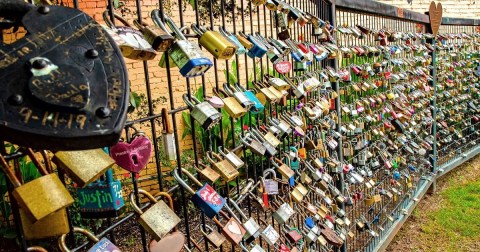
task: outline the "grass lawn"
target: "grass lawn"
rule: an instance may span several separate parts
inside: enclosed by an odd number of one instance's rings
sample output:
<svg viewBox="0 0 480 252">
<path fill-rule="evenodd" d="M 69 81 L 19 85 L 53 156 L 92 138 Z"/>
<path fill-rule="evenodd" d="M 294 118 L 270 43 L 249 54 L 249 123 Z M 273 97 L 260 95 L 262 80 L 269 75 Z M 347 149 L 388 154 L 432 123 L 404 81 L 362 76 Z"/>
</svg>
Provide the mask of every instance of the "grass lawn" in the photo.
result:
<svg viewBox="0 0 480 252">
<path fill-rule="evenodd" d="M 480 251 L 480 157 L 476 157 L 454 171 L 444 176 L 443 180 L 438 183 L 437 192 L 424 198 L 414 212 L 413 216 L 407 221 L 387 250 L 389 251 Z"/>
</svg>

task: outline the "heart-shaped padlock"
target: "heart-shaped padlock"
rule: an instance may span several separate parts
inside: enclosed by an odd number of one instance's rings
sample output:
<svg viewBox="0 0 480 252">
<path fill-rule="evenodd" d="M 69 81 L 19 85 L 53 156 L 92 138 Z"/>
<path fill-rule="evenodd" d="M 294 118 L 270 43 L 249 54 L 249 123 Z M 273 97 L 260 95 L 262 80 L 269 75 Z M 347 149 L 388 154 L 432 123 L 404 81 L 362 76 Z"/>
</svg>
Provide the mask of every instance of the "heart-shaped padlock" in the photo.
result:
<svg viewBox="0 0 480 252">
<path fill-rule="evenodd" d="M 130 143 L 124 142 L 120 142 L 113 146 L 110 151 L 111 156 L 119 166 L 128 171 L 137 173 L 145 167 L 150 159 L 152 151 L 152 145 L 150 139 L 141 133 L 135 133 L 131 142 Z"/>
</svg>

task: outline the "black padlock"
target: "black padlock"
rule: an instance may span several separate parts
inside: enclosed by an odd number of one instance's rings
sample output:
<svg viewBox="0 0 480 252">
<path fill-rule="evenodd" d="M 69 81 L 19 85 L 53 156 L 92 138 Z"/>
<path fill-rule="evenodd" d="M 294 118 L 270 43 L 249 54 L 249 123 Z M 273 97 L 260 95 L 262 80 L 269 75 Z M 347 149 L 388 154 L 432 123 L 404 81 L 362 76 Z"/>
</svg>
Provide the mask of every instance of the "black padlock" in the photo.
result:
<svg viewBox="0 0 480 252">
<path fill-rule="evenodd" d="M 129 92 L 127 72 L 122 54 L 114 41 L 100 25 L 80 10 L 58 6 L 34 6 L 18 0 L 5 0 L 0 3 L 0 17 L 16 19 L 28 31 L 24 37 L 11 44 L 1 44 L 2 51 L 7 53 L 0 55 L 1 74 L 0 99 L 0 134 L 4 140 L 17 144 L 44 149 L 90 149 L 113 145 L 118 141 L 126 119 Z"/>
</svg>

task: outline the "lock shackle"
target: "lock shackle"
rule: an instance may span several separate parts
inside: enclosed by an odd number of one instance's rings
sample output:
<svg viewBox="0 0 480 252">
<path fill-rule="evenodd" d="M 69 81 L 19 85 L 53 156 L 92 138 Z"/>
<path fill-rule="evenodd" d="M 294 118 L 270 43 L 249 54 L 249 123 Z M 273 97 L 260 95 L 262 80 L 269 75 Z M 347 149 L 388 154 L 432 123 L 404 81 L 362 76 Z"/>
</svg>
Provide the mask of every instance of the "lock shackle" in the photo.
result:
<svg viewBox="0 0 480 252">
<path fill-rule="evenodd" d="M 192 109 L 196 106 L 194 105 L 197 104 L 201 103 L 195 96 L 191 96 L 190 99 L 188 98 L 188 94 L 183 94 L 182 98 L 183 98 L 184 101 L 190 109 Z M 191 102 L 193 101 L 189 100 L 191 99 L 195 102 L 195 104 Z"/>
<path fill-rule="evenodd" d="M 85 235 L 91 242 L 95 242 L 95 243 L 99 242 L 99 238 L 94 235 L 94 234 L 87 230 L 79 227 L 73 227 L 73 232 L 75 233 L 79 233 Z M 60 238 L 58 240 L 58 245 L 61 251 L 64 252 L 70 252 L 71 250 L 67 248 L 66 241 L 67 234 L 62 234 Z"/>
<path fill-rule="evenodd" d="M 44 248 L 39 246 L 31 246 L 33 247 L 28 247 L 27 250 L 29 252 L 35 252 L 33 251 L 40 252 L 47 252 L 49 251 Z"/>
<path fill-rule="evenodd" d="M 244 220 L 248 220 L 249 219 L 239 206 L 235 201 L 230 201 L 230 202 L 232 205 L 237 211 Z"/>
<path fill-rule="evenodd" d="M 130 201 L 131 205 L 135 212 L 139 214 L 139 215 L 143 214 L 143 212 L 137 204 L 136 205 L 135 198 L 135 192 L 132 192 L 129 196 Z M 158 202 L 156 198 L 148 192 L 142 189 L 138 189 L 138 193 L 143 195 L 147 197 L 150 201 L 151 202 L 155 203 L 154 204 Z M 172 199 L 167 197 L 169 201 L 170 205 L 173 210 L 173 204 Z"/>
<path fill-rule="evenodd" d="M 47 170 L 48 175 L 49 174 L 53 172 L 52 164 L 51 160 L 48 156 L 48 154 L 46 150 L 41 150 L 40 152 L 44 161 L 46 170 Z"/>
<path fill-rule="evenodd" d="M 228 213 L 230 213 L 234 219 L 240 223 L 241 223 L 240 218 L 238 218 L 238 217 L 234 212 L 230 206 L 229 206 L 227 202 L 224 206 Z M 230 201 L 233 202 L 233 201 L 234 200 Z"/>
<path fill-rule="evenodd" d="M 239 92 L 244 92 L 249 91 L 248 89 L 242 86 L 238 83 L 235 83 L 234 88 L 235 86 L 235 89 Z"/>
<path fill-rule="evenodd" d="M 174 22 L 168 15 L 164 14 L 165 22 L 166 24 L 178 39 L 183 40 L 187 40 L 183 33 L 181 29 L 179 29 L 177 25 Z"/>
<path fill-rule="evenodd" d="M 227 93 L 224 89 L 213 87 L 212 89 L 213 93 L 219 97 L 221 97 L 220 94 L 221 94 L 225 97 L 223 98 L 233 97 Z"/>
<path fill-rule="evenodd" d="M 229 155 L 231 152 L 227 149 L 224 147 L 223 148 L 225 151 L 226 152 L 222 151 L 222 146 L 218 146 L 218 151 L 222 156 L 226 157 L 228 153 Z"/>
<path fill-rule="evenodd" d="M 138 29 L 142 29 L 149 26 L 148 25 L 146 22 L 142 20 L 135 19 L 134 18 L 133 23 Z"/>
<path fill-rule="evenodd" d="M 264 170 L 263 174 L 263 178 L 267 178 L 269 174 L 271 174 L 273 178 L 273 180 L 276 180 L 276 173 L 274 169 L 273 168 L 269 168 L 269 169 Z"/>
<path fill-rule="evenodd" d="M 202 36 L 207 30 L 203 27 L 195 23 L 192 23 L 190 27 L 191 27 L 192 31 L 196 34 L 200 36 Z"/>
<path fill-rule="evenodd" d="M 49 173 L 43 164 L 39 161 L 37 157 L 31 148 L 26 148 L 25 151 L 31 160 L 37 168 L 42 176 L 45 176 L 49 174 Z"/>
<path fill-rule="evenodd" d="M 160 16 L 160 12 L 161 13 L 159 9 L 153 9 L 151 13 L 151 18 L 156 26 L 157 26 L 165 31 L 169 31 L 168 30 L 162 20 Z"/>
<path fill-rule="evenodd" d="M 112 21 L 109 16 L 109 10 L 105 10 L 102 14 L 103 19 L 107 25 L 107 26 L 111 28 L 115 28 L 116 27 Z M 131 24 L 125 19 L 119 15 L 115 13 L 114 12 L 113 17 L 118 20 L 124 25 L 127 27 L 128 27 L 132 28 Z"/>
<path fill-rule="evenodd" d="M 223 84 L 223 89 L 226 94 L 231 97 L 233 97 L 234 93 L 235 92 L 231 89 L 230 85 L 229 85 L 226 83 Z"/>
<path fill-rule="evenodd" d="M 247 181 L 247 183 L 245 187 L 241 190 L 239 195 L 244 195 L 248 193 L 250 191 L 257 186 L 258 186 L 259 182 L 258 181 L 255 185 L 255 181 L 251 178 L 250 177 Z"/>
<path fill-rule="evenodd" d="M 212 232 L 215 230 L 210 226 L 206 224 L 205 223 L 204 228 L 202 227 L 200 227 L 200 231 L 204 237 L 208 236 L 207 232 L 206 234 L 207 231 Z M 205 231 L 204 229 L 205 227 Z"/>
<path fill-rule="evenodd" d="M 219 26 L 219 32 L 223 35 L 228 37 L 233 35 L 233 34 L 226 30 L 224 26 Z"/>
<path fill-rule="evenodd" d="M 264 137 L 264 136 L 261 135 L 259 131 L 255 128 L 252 127 L 251 130 L 250 130 L 258 141 L 264 142 L 266 141 Z"/>
<path fill-rule="evenodd" d="M 206 153 L 207 160 L 213 165 L 216 163 L 223 161 L 222 157 L 218 154 L 214 152 L 210 151 Z M 213 156 L 216 159 L 218 160 L 215 162 L 212 157 Z"/>
<path fill-rule="evenodd" d="M 182 179 L 178 173 L 178 169 L 174 169 L 172 172 L 174 177 L 181 186 L 185 189 L 191 194 L 194 195 L 195 193 L 195 191 Z M 189 171 L 183 168 L 181 168 L 182 172 L 182 174 L 184 174 L 192 181 L 197 185 L 201 187 L 203 187 L 202 186 L 201 182 L 196 179 Z"/>
</svg>

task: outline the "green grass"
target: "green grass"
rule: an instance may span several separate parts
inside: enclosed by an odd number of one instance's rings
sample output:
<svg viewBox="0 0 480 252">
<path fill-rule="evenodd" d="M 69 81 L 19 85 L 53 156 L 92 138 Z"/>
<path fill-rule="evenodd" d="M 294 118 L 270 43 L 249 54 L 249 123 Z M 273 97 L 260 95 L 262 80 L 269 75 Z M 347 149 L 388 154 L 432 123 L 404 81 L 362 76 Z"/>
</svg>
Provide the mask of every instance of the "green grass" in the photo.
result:
<svg viewBox="0 0 480 252">
<path fill-rule="evenodd" d="M 422 233 L 426 241 L 426 246 L 432 248 L 438 247 L 439 245 L 445 249 L 444 251 L 455 251 L 459 244 L 465 243 L 478 242 L 480 239 L 480 181 L 454 185 L 440 193 L 441 199 L 441 208 L 432 212 L 422 213 L 427 220 L 425 224 L 421 226 Z M 413 213 L 416 217 L 421 214 Z M 437 239 L 430 239 L 435 236 Z"/>
</svg>

